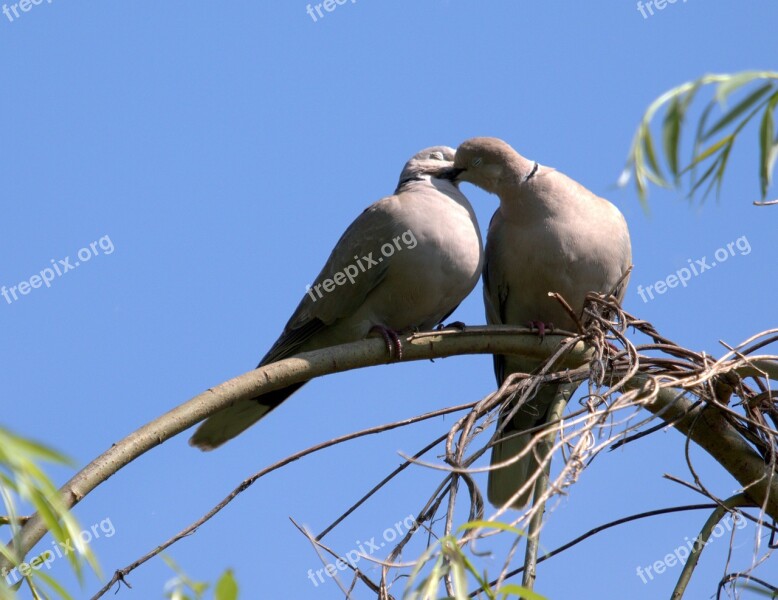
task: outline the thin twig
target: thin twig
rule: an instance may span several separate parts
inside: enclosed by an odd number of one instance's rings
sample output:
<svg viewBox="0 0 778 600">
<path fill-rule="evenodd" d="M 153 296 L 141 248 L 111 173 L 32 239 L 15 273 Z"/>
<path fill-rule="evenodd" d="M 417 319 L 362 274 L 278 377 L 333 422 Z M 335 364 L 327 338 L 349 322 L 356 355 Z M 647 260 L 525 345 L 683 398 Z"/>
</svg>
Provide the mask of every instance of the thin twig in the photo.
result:
<svg viewBox="0 0 778 600">
<path fill-rule="evenodd" d="M 750 506 L 753 503 L 742 493 L 734 496 L 724 501 L 722 505 L 717 505 L 715 509 L 707 520 L 694 542 L 689 556 L 683 568 L 673 592 L 671 596 L 671 600 L 680 600 L 683 596 L 703 550 L 714 528 L 726 513 L 737 507 L 744 505 Z"/>
<path fill-rule="evenodd" d="M 317 444 L 287 457 L 259 471 L 242 482 L 235 488 L 220 502 L 211 509 L 203 516 L 172 537 L 129 565 L 116 571 L 112 579 L 93 596 L 90 600 L 97 600 L 107 592 L 113 584 L 147 561 L 166 549 L 181 539 L 192 534 L 202 525 L 213 517 L 239 495 L 263 476 L 303 457 L 335 445 L 358 438 L 379 433 L 443 415 L 469 408 L 472 403 L 455 407 L 443 409 L 408 419 L 378 426 L 340 436 L 331 440 Z"/>
</svg>

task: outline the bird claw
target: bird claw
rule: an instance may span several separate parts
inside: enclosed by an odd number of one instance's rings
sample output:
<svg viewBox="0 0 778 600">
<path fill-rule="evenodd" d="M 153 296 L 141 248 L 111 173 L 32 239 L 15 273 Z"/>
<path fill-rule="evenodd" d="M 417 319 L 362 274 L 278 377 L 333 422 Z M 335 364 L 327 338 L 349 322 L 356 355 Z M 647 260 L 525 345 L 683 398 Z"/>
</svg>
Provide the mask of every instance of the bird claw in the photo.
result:
<svg viewBox="0 0 778 600">
<path fill-rule="evenodd" d="M 398 335 L 394 330 L 378 325 L 374 325 L 370 330 L 368 334 L 375 333 L 379 334 L 383 339 L 385 343 L 391 360 L 401 361 L 403 358 L 403 354 L 402 345 Z"/>
<path fill-rule="evenodd" d="M 541 341 L 544 339 L 546 332 L 553 333 L 554 329 L 554 326 L 552 322 L 546 323 L 542 321 L 530 321 L 527 325 L 531 332 L 537 329 L 538 335 Z"/>
<path fill-rule="evenodd" d="M 456 329 L 460 331 L 465 331 L 466 327 L 465 323 L 461 321 L 455 321 L 448 324 L 439 323 L 435 330 L 437 331 L 441 331 L 445 329 Z"/>
</svg>

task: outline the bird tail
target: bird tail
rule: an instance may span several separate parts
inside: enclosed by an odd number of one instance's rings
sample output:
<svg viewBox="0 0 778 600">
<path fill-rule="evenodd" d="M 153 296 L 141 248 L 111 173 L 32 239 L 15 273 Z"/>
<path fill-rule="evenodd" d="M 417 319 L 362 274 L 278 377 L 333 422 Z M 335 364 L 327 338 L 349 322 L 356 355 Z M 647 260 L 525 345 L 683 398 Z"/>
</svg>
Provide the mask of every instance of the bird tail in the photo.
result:
<svg viewBox="0 0 778 600">
<path fill-rule="evenodd" d="M 240 434 L 265 416 L 284 401 L 307 382 L 302 382 L 251 399 L 239 401 L 218 412 L 207 419 L 201 424 L 190 439 L 189 444 L 204 451 L 213 450 Z"/>
<path fill-rule="evenodd" d="M 518 410 L 512 419 L 503 430 L 501 439 L 492 449 L 491 466 L 506 462 L 527 449 L 539 432 L 520 433 L 545 423 L 550 406 L 558 393 L 564 393 L 568 400 L 578 385 L 572 384 L 560 384 L 539 387 L 537 394 Z M 546 457 L 542 454 L 541 445 L 537 445 L 518 460 L 506 466 L 489 471 L 487 495 L 490 503 L 498 507 L 504 506 L 535 474 L 540 468 Z M 514 499 L 510 507 L 521 511 L 533 498 L 534 485 L 529 485 L 526 490 Z M 501 417 L 511 411 L 510 405 L 502 409 Z"/>
</svg>

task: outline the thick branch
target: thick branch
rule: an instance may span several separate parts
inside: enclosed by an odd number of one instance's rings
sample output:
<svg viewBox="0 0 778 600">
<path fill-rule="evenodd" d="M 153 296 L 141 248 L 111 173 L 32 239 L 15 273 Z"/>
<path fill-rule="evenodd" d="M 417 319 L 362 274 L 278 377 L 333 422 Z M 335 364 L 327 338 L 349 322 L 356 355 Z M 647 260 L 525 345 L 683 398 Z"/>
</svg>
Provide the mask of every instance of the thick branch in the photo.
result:
<svg viewBox="0 0 778 600">
<path fill-rule="evenodd" d="M 303 354 L 256 369 L 207 390 L 145 425 L 112 446 L 85 467 L 59 489 L 66 507 L 71 508 L 100 484 L 141 455 L 232 403 L 324 375 L 389 362 L 383 340 L 375 338 Z M 527 329 L 515 327 L 470 327 L 464 332 L 449 330 L 414 335 L 403 343 L 404 362 L 466 354 L 496 353 L 515 354 L 540 358 L 547 357 L 564 336 L 548 335 L 543 343 Z M 44 521 L 35 513 L 21 529 L 16 549 L 9 546 L 20 562 L 47 531 Z M 584 346 L 581 342 L 571 354 L 569 359 L 578 363 L 585 362 Z M 5 558 L 0 557 L 0 575 L 13 568 Z"/>
<path fill-rule="evenodd" d="M 388 362 L 383 340 L 369 339 L 305 354 L 265 366 L 211 388 L 142 427 L 114 445 L 74 476 L 60 490 L 65 506 L 72 507 L 97 486 L 139 456 L 232 403 L 324 375 Z M 647 408 L 668 421 L 679 420 L 675 425 L 717 459 L 747 490 L 748 495 L 772 517 L 778 519 L 778 485 L 771 477 L 769 467 L 717 410 L 698 407 L 692 410 L 689 400 L 677 399 L 673 390 L 661 390 L 658 397 Z M 564 336 L 549 334 L 543 342 L 524 328 L 491 326 L 487 327 L 470 327 L 464 332 L 447 330 L 413 335 L 404 342 L 404 361 L 410 361 L 466 354 L 510 354 L 542 359 L 551 354 Z M 35 514 L 21 529 L 15 553 L 20 561 L 46 533 L 46 526 Z M 586 363 L 591 354 L 580 341 L 566 356 L 565 365 L 576 366 Z M 640 373 L 631 380 L 632 387 L 642 387 L 649 377 Z M 0 574 L 11 567 L 3 558 L 0 562 Z"/>
<path fill-rule="evenodd" d="M 679 392 L 675 389 L 665 389 L 659 391 L 656 401 L 645 405 L 646 409 L 659 416 L 666 422 L 674 422 L 673 426 L 694 441 L 723 466 L 743 487 L 747 495 L 773 519 L 778 518 L 778 482 L 770 467 L 758 453 L 745 440 L 728 421 L 720 409 L 703 403 L 693 407 L 693 403 L 685 397 L 679 397 Z M 640 387 L 648 381 L 648 376 L 641 373 L 631 379 L 627 386 L 635 389 Z"/>
</svg>

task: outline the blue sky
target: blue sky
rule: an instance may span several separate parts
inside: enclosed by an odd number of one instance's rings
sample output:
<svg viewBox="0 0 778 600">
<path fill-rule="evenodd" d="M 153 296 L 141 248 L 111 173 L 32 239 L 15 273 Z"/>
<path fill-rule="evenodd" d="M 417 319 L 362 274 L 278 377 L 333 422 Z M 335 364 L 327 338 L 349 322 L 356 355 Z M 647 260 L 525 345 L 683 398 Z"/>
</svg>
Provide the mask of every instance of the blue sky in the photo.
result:
<svg viewBox="0 0 778 600">
<path fill-rule="evenodd" d="M 500 136 L 528 157 L 560 169 L 618 205 L 631 227 L 635 268 L 624 306 L 680 343 L 720 356 L 719 339 L 734 344 L 774 324 L 776 211 L 750 205 L 758 196 L 756 129 L 750 127 L 734 151 L 720 201 L 689 203 L 681 192 L 652 189 L 648 216 L 631 189 L 613 189 L 638 121 L 649 102 L 666 89 L 706 73 L 774 68 L 776 3 L 766 0 L 747 3 L 679 1 L 644 18 L 635 3 L 556 2 L 348 1 L 313 21 L 302 1 L 263 3 L 109 3 L 52 1 L 0 15 L 0 112 L 2 116 L 0 256 L 0 286 L 16 285 L 85 247 L 79 266 L 10 303 L 0 297 L 0 383 L 3 426 L 51 444 L 84 465 L 118 439 L 203 390 L 252 368 L 274 340 L 341 233 L 364 207 L 392 191 L 405 160 L 424 147 L 485 135 Z M 92 542 L 106 574 L 131 562 L 203 514 L 248 475 L 298 450 L 344 433 L 480 398 L 494 389 L 490 357 L 472 356 L 360 370 L 315 381 L 250 431 L 214 453 L 200 454 L 180 435 L 136 461 L 93 492 L 74 512 L 86 528 L 109 519 L 116 532 Z M 413 453 L 451 426 L 452 416 L 354 442 L 307 458 L 261 480 L 212 521 L 169 553 L 192 576 L 211 581 L 231 566 L 246 598 L 340 598 L 333 580 L 315 587 L 305 575 L 322 564 L 288 517 L 319 531 L 400 462 L 398 451 Z M 550 549 L 603 522 L 645 510 L 702 501 L 661 475 L 687 476 L 681 435 L 667 430 L 597 459 L 552 513 L 543 542 Z M 656 518 L 607 531 L 539 567 L 537 590 L 549 597 L 668 597 L 680 567 L 643 584 L 635 569 L 660 559 L 698 531 L 707 515 L 697 512 Z M 343 554 L 420 509 L 441 474 L 411 468 L 325 539 Z M 743 237 L 750 249 L 646 303 L 636 291 Z M 132 574 L 118 598 L 159 598 L 171 571 L 157 558 Z M 710 597 L 724 571 L 727 542 L 722 540 L 704 552 L 689 597 Z M 709 488 L 726 498 L 738 485 L 699 451 L 692 452 Z M 480 284 L 453 316 L 470 324 L 484 323 Z M 497 200 L 465 183 L 484 231 Z M 755 531 L 750 524 L 736 537 L 735 567 L 748 566 Z M 62 560 L 50 572 L 86 598 L 100 586 L 92 576 L 81 593 Z M 52 476 L 63 483 L 72 472 L 55 468 Z M 481 564 L 494 573 L 501 562 L 495 557 Z"/>
</svg>

